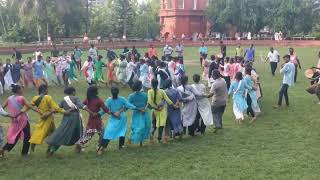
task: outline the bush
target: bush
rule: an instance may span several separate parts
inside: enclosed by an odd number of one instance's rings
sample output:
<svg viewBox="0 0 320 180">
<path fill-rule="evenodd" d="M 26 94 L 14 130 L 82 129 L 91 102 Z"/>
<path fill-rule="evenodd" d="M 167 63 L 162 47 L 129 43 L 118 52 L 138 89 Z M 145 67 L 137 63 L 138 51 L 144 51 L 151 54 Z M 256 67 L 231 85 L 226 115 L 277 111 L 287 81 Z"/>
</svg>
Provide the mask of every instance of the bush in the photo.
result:
<svg viewBox="0 0 320 180">
<path fill-rule="evenodd" d="M 36 33 L 35 33 L 28 29 L 21 29 L 16 26 L 13 26 L 12 28 L 7 31 L 7 33 L 2 35 L 3 40 L 9 42 L 22 42 L 26 43 L 27 42 L 31 42 L 37 40 Z"/>
<path fill-rule="evenodd" d="M 311 34 L 313 35 L 312 36 L 316 38 L 316 40 L 320 40 L 320 32 L 315 32 Z"/>
</svg>

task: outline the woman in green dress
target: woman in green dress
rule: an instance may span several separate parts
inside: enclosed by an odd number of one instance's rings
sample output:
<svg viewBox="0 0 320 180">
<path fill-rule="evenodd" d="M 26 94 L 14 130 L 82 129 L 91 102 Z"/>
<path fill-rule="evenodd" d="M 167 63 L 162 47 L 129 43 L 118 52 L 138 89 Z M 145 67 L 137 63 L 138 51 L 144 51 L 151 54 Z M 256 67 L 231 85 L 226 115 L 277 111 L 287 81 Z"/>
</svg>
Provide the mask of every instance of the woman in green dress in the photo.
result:
<svg viewBox="0 0 320 180">
<path fill-rule="evenodd" d="M 69 76 L 69 80 L 73 81 L 72 80 L 79 82 L 78 81 L 78 80 L 75 74 L 75 72 L 77 64 L 76 60 L 74 55 L 71 55 L 70 67 Z"/>
<path fill-rule="evenodd" d="M 100 81 L 100 82 L 105 83 L 104 80 L 104 79 L 102 71 L 103 67 L 106 67 L 105 63 L 102 62 L 102 58 L 104 58 L 100 55 L 99 55 L 97 60 L 93 62 L 95 63 L 94 64 L 95 70 L 94 79 L 96 83 Z"/>
<path fill-rule="evenodd" d="M 48 156 L 52 156 L 59 148 L 62 145 L 66 146 L 70 146 L 74 145 L 79 141 L 83 134 L 82 116 L 80 112 L 80 108 L 87 111 L 94 116 L 97 116 L 97 113 L 94 113 L 87 108 L 76 96 L 76 92 L 75 88 L 71 87 L 67 87 L 64 91 L 66 95 L 63 100 L 60 104 L 60 107 L 64 109 L 67 113 L 64 114 L 62 121 L 59 127 L 48 137 L 46 141 L 49 146 L 49 152 Z M 78 146 L 76 146 L 76 151 L 79 152 Z"/>
</svg>

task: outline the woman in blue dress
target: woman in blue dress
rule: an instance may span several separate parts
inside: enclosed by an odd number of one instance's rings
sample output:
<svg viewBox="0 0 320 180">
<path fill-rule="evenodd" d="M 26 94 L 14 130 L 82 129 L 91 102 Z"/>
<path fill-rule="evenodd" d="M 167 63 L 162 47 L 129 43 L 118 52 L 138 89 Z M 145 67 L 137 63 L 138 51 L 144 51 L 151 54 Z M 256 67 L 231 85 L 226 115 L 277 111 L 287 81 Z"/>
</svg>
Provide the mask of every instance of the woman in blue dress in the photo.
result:
<svg viewBox="0 0 320 180">
<path fill-rule="evenodd" d="M 178 108 L 171 105 L 170 104 L 167 108 L 168 112 L 168 120 L 170 121 L 171 129 L 172 127 L 174 132 L 173 136 L 175 139 L 175 136 L 179 136 L 180 140 L 182 138 L 183 132 L 183 125 L 181 115 L 181 110 L 179 106 Z M 183 100 L 178 90 L 174 88 L 172 88 L 172 80 L 167 80 L 165 83 L 166 91 L 165 91 L 167 95 L 174 104 L 180 104 L 178 103 L 183 101 Z"/>
<path fill-rule="evenodd" d="M 244 120 L 244 113 L 247 109 L 248 108 L 247 103 L 245 97 L 245 82 L 243 81 L 243 77 L 241 72 L 237 72 L 235 76 L 235 80 L 233 81 L 231 85 L 228 94 L 230 95 L 232 92 L 233 96 L 233 111 L 235 115 L 236 119 L 235 118 L 236 123 L 242 124 L 241 123 L 241 121 Z"/>
<path fill-rule="evenodd" d="M 125 141 L 125 137 L 127 129 L 127 121 L 126 112 L 125 114 L 126 109 L 131 109 L 135 110 L 137 108 L 136 107 L 128 102 L 124 97 L 118 97 L 119 91 L 120 90 L 116 87 L 112 87 L 111 90 L 112 97 L 107 99 L 105 102 L 105 106 L 109 109 L 110 113 L 108 123 L 105 129 L 105 131 L 99 147 L 97 151 L 97 155 L 101 155 L 108 145 L 111 140 L 115 140 L 119 137 L 119 149 L 122 149 L 124 145 Z M 105 113 L 104 111 L 100 111 L 99 113 L 102 117 Z"/>
<path fill-rule="evenodd" d="M 133 112 L 131 126 L 131 134 L 130 138 L 129 143 L 139 144 L 140 142 L 140 146 L 142 146 L 144 141 L 148 139 L 149 139 L 150 134 L 151 122 L 150 113 L 147 109 L 148 105 L 147 103 L 148 99 L 147 95 L 145 92 L 141 92 L 142 86 L 142 82 L 140 81 L 135 81 L 131 88 L 134 92 L 133 93 L 129 95 L 128 99 L 129 103 L 130 103 L 137 107 L 140 110 L 134 110 Z"/>
<path fill-rule="evenodd" d="M 257 101 L 258 100 L 256 90 L 254 86 L 254 81 L 251 75 L 252 69 L 251 67 L 246 67 L 245 70 L 245 76 L 243 81 L 245 82 L 245 87 L 247 91 L 247 106 L 248 104 L 247 114 L 252 116 L 252 118 L 251 122 L 254 122 L 256 119 L 257 113 L 261 112 Z"/>
</svg>

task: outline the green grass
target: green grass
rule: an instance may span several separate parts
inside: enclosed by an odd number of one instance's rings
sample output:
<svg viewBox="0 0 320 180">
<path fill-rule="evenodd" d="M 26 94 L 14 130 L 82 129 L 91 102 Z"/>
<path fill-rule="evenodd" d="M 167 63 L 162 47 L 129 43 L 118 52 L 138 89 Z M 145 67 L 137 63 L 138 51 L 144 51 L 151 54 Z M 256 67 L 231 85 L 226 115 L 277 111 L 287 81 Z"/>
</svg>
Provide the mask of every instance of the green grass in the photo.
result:
<svg viewBox="0 0 320 180">
<path fill-rule="evenodd" d="M 35 153 L 26 159 L 20 157 L 21 143 L 3 159 L 0 159 L 0 179 L 141 179 L 263 179 L 320 179 L 319 164 L 320 160 L 319 151 L 320 146 L 319 142 L 320 138 L 319 107 L 316 97 L 306 93 L 305 89 L 310 82 L 303 76 L 304 70 L 317 64 L 317 48 L 296 48 L 297 53 L 301 60 L 303 68 L 299 73 L 298 82 L 294 87 L 289 89 L 291 107 L 280 110 L 276 110 L 271 107 L 276 103 L 282 79 L 279 74 L 273 78 L 270 74 L 270 65 L 257 61 L 255 66 L 260 76 L 264 96 L 260 102 L 263 113 L 254 124 L 245 123 L 239 126 L 235 125 L 231 101 L 229 101 L 224 117 L 224 125 L 225 129 L 217 134 L 213 133 L 212 127 L 208 128 L 205 135 L 192 138 L 186 136 L 181 142 L 173 141 L 166 145 L 147 145 L 141 148 L 134 146 L 130 146 L 121 151 L 117 150 L 118 142 L 112 142 L 106 154 L 101 157 L 96 157 L 95 153 L 97 138 L 91 141 L 85 152 L 80 154 L 75 154 L 72 147 L 62 147 L 55 156 L 49 159 L 45 157 L 46 144 L 39 146 Z M 62 88 L 50 87 L 50 93 L 56 101 L 62 100 L 63 94 Z M 197 48 L 186 48 L 186 59 L 198 61 Z M 86 83 L 82 82 L 75 85 L 78 91 L 78 96 L 83 100 L 86 90 Z M 201 72 L 199 66 L 187 66 L 188 75 Z M 109 89 L 102 87 L 99 91 L 100 97 L 104 99 L 110 95 Z M 266 55 L 269 47 L 257 47 L 258 60 L 260 59 L 260 54 Z M 37 93 L 34 89 L 28 89 L 24 94 L 29 100 Z M 39 115 L 29 112 L 32 126 L 36 123 Z M 6 128 L 9 123 L 8 119 L 1 118 L 1 124 Z M 127 96 L 130 89 L 121 89 L 121 94 Z M 281 55 L 287 52 L 287 48 L 278 48 Z M 55 116 L 56 124 L 60 122 L 62 116 Z M 210 48 L 210 54 L 216 52 L 218 48 Z M 234 47 L 228 47 L 228 52 L 233 54 Z M 130 123 L 131 111 L 128 111 L 128 126 Z M 1 103 L 9 95 L 0 97 Z M 103 120 L 106 124 L 106 116 Z"/>
</svg>

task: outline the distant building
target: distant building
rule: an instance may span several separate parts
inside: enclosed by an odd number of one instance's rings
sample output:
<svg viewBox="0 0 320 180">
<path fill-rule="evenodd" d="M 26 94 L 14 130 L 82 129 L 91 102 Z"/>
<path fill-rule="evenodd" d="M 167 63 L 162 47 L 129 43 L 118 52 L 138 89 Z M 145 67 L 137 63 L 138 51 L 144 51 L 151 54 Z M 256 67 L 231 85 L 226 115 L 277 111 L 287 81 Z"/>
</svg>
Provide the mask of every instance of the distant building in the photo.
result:
<svg viewBox="0 0 320 180">
<path fill-rule="evenodd" d="M 181 37 L 183 33 L 183 35 L 190 37 L 196 33 L 200 33 L 204 35 L 207 33 L 208 26 L 208 22 L 206 16 L 205 10 L 206 10 L 208 4 L 208 0 L 160 0 L 160 14 L 159 12 L 161 26 L 162 24 L 161 36 L 170 38 L 175 37 Z"/>
<path fill-rule="evenodd" d="M 105 0 L 88 0 L 89 5 L 93 5 L 96 6 L 102 5 L 107 1 Z"/>
</svg>

